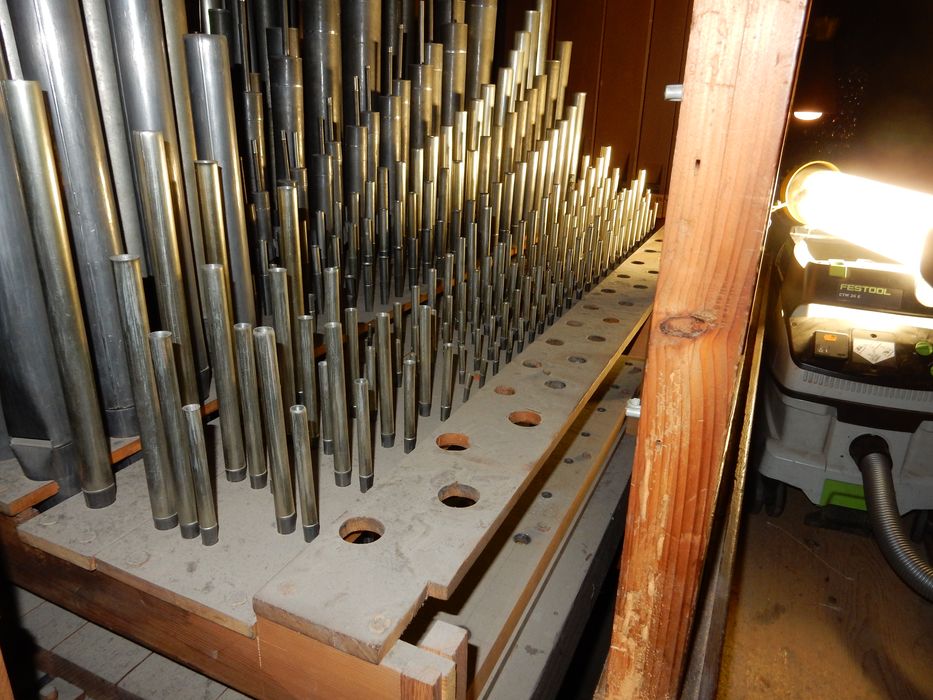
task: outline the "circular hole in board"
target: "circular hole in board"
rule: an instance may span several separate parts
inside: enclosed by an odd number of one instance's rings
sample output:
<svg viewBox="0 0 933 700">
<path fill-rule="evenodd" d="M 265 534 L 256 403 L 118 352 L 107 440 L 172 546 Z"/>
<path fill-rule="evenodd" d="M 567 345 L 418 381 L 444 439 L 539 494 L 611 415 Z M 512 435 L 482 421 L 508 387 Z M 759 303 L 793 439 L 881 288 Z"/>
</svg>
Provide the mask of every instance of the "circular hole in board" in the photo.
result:
<svg viewBox="0 0 933 700">
<path fill-rule="evenodd" d="M 632 264 L 639 265 L 643 265 L 644 263 L 644 261 L 638 260 L 634 260 L 633 259 Z"/>
<path fill-rule="evenodd" d="M 650 253 L 654 253 L 659 252 L 655 249 L 647 248 L 644 252 Z"/>
<path fill-rule="evenodd" d="M 480 496 L 479 491 L 472 487 L 467 485 L 455 482 L 440 489 L 438 493 L 438 499 L 445 505 L 452 508 L 466 508 L 474 505 L 479 500 Z"/>
<path fill-rule="evenodd" d="M 435 441 L 438 447 L 446 451 L 463 451 L 469 449 L 470 445 L 468 436 L 462 433 L 443 433 L 437 437 Z"/>
<path fill-rule="evenodd" d="M 572 464 L 574 461 L 575 460 L 571 457 L 567 457 L 563 459 L 563 462 L 566 464 Z"/>
<path fill-rule="evenodd" d="M 621 321 L 618 318 L 614 317 L 607 317 L 603 319 L 603 322 L 609 324 L 617 324 Z"/>
<path fill-rule="evenodd" d="M 587 337 L 587 340 L 594 342 L 605 342 L 605 337 L 598 335 L 591 335 Z"/>
<path fill-rule="evenodd" d="M 580 327 L 583 325 L 581 321 L 571 319 L 567 321 L 567 325 L 571 327 Z"/>
<path fill-rule="evenodd" d="M 647 289 L 647 285 L 640 284 L 636 284 L 632 286 L 637 289 Z"/>
<path fill-rule="evenodd" d="M 529 360 L 523 360 L 522 364 L 524 367 L 533 368 L 540 368 L 542 365 L 540 361 L 527 359 Z"/>
<path fill-rule="evenodd" d="M 541 497 L 545 499 L 548 499 L 552 497 L 552 493 L 549 491 L 542 491 L 541 493 Z"/>
<path fill-rule="evenodd" d="M 564 344 L 564 341 L 561 340 L 556 338 L 548 338 L 545 342 L 549 345 L 556 346 L 560 346 Z"/>
<path fill-rule="evenodd" d="M 568 358 L 569 362 L 577 364 L 582 364 L 587 362 L 586 358 L 581 356 L 573 355 Z"/>
<path fill-rule="evenodd" d="M 355 517 L 347 520 L 340 526 L 339 531 L 340 537 L 345 541 L 354 544 L 368 544 L 378 540 L 385 534 L 385 529 L 382 523 L 374 518 L 366 517 Z"/>
<path fill-rule="evenodd" d="M 620 306 L 633 306 L 633 302 L 626 300 L 622 300 L 618 302 Z"/>
<path fill-rule="evenodd" d="M 618 278 L 623 279 L 629 279 L 631 276 L 629 274 L 623 273 L 621 273 L 617 275 Z"/>
<path fill-rule="evenodd" d="M 600 291 L 603 293 L 610 294 L 615 293 L 616 290 L 615 290 L 611 288 L 602 288 Z"/>
<path fill-rule="evenodd" d="M 520 532 L 513 535 L 513 541 L 517 543 L 525 545 L 530 544 L 531 540 L 531 537 L 525 533 Z"/>
<path fill-rule="evenodd" d="M 545 386 L 552 389 L 562 389 L 566 387 L 566 383 L 560 380 L 553 379 L 545 382 Z"/>
<path fill-rule="evenodd" d="M 515 394 L 516 392 L 514 388 L 510 386 L 504 385 L 499 385 L 495 387 L 494 392 L 497 394 L 510 396 Z"/>
<path fill-rule="evenodd" d="M 509 414 L 508 417 L 509 421 L 520 427 L 534 427 L 540 424 L 542 419 L 540 414 L 534 411 L 528 410 L 521 411 L 515 411 Z"/>
<path fill-rule="evenodd" d="M 582 308 L 589 310 L 597 310 L 600 308 L 596 305 L 592 304 L 585 304 Z"/>
<path fill-rule="evenodd" d="M 658 270 L 648 270 L 649 274 L 656 275 L 660 274 L 659 273 Z"/>
</svg>

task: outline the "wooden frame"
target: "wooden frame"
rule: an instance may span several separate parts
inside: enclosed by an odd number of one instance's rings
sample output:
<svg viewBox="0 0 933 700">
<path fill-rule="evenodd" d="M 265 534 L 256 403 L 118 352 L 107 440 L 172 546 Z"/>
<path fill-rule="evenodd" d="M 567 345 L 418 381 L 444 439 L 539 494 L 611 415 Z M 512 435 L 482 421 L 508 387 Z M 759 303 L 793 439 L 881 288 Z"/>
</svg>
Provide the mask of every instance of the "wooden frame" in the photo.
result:
<svg viewBox="0 0 933 700">
<path fill-rule="evenodd" d="M 726 5 L 710 0 L 697 0 L 694 7 L 666 223 L 666 243 L 655 306 L 624 550 L 612 641 L 605 674 L 606 692 L 610 697 L 676 697 L 679 691 L 720 481 L 754 289 L 807 8 L 806 0 L 777 3 L 766 0 L 747 0 Z"/>
</svg>

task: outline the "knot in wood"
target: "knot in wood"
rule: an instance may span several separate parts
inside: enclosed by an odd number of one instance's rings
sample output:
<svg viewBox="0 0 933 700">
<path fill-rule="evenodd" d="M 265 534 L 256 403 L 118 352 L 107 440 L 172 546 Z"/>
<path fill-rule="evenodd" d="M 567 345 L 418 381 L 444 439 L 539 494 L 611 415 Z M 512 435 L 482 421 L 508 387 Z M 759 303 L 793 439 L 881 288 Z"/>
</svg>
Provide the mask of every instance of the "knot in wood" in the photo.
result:
<svg viewBox="0 0 933 700">
<path fill-rule="evenodd" d="M 701 311 L 688 314 L 670 317 L 662 321 L 660 325 L 661 332 L 670 336 L 686 338 L 695 338 L 709 331 L 712 327 L 712 323 L 715 319 L 714 315 L 710 313 Z"/>
</svg>

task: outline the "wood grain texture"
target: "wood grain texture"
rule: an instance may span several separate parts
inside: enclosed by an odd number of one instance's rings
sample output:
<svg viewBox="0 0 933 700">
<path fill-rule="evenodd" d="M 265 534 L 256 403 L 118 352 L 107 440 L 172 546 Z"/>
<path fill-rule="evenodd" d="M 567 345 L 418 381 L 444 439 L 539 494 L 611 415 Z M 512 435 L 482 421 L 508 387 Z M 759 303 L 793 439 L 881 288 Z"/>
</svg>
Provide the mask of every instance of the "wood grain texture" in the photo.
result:
<svg viewBox="0 0 933 700">
<path fill-rule="evenodd" d="M 453 679 L 445 679 L 443 697 L 452 700 L 462 700 L 466 697 L 467 679 L 468 670 L 467 665 L 468 643 L 469 634 L 466 629 L 448 623 L 442 620 L 435 620 L 429 628 L 418 644 L 419 648 L 432 652 L 450 660 L 454 663 Z"/>
<path fill-rule="evenodd" d="M 776 3 L 769 0 L 748 0 L 725 5 L 708 0 L 695 2 L 685 72 L 685 95 L 681 110 L 666 223 L 665 248 L 655 307 L 626 534 L 626 543 L 606 678 L 609 696 L 631 698 L 672 698 L 678 693 L 700 576 L 706 553 L 741 356 L 746 337 L 749 314 L 806 10 L 806 0 Z"/>
</svg>

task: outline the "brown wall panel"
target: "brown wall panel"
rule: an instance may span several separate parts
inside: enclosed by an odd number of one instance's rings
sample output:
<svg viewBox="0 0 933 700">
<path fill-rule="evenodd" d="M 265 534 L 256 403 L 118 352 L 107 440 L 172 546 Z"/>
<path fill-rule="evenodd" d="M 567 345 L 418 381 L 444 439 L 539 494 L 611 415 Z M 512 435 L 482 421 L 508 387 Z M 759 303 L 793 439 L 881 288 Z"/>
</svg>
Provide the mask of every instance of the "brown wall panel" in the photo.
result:
<svg viewBox="0 0 933 700">
<path fill-rule="evenodd" d="M 663 101 L 664 87 L 668 84 L 682 83 L 682 79 L 691 0 L 654 0 L 654 6 L 648 66 L 636 162 L 638 167 L 647 169 L 647 181 L 652 190 L 658 192 L 667 192 L 677 119 L 678 103 Z"/>
</svg>

